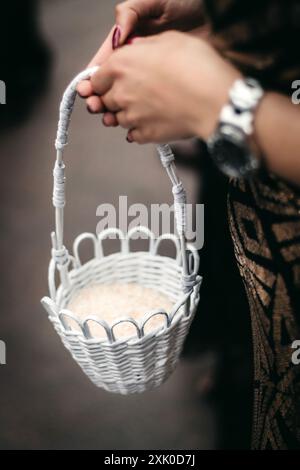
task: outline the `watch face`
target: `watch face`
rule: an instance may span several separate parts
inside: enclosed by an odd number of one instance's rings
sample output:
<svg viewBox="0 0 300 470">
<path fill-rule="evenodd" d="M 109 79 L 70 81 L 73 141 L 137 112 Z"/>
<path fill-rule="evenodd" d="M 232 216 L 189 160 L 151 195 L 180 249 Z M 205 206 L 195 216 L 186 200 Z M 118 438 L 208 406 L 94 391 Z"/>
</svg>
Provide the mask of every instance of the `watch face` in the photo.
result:
<svg viewBox="0 0 300 470">
<path fill-rule="evenodd" d="M 240 138 L 235 135 L 235 136 L 224 135 L 223 133 L 217 132 L 213 138 L 208 144 L 208 147 L 212 157 L 219 169 L 224 172 L 227 176 L 238 178 L 247 176 L 257 168 L 257 159 L 251 154 L 247 145 L 245 142 L 244 138 Z"/>
</svg>

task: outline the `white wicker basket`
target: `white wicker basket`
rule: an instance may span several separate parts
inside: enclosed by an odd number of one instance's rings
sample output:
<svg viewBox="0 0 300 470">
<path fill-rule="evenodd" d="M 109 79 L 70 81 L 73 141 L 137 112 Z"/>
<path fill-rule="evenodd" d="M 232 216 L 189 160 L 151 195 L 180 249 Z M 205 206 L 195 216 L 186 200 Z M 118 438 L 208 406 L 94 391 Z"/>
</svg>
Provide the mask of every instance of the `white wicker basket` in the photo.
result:
<svg viewBox="0 0 300 470">
<path fill-rule="evenodd" d="M 54 169 L 54 184 L 53 201 L 56 217 L 56 231 L 52 233 L 52 257 L 49 267 L 49 285 L 50 297 L 43 297 L 42 302 L 55 329 L 75 360 L 94 384 L 108 391 L 126 394 L 145 391 L 157 387 L 165 381 L 175 368 L 181 352 L 184 341 L 194 316 L 199 299 L 199 292 L 202 278 L 197 275 L 199 264 L 198 252 L 192 245 L 186 244 L 185 234 L 186 218 L 186 203 L 185 192 L 176 175 L 174 163 L 174 156 L 169 146 L 159 146 L 158 150 L 163 164 L 173 184 L 173 189 L 178 237 L 172 234 L 165 234 L 156 239 L 151 231 L 145 227 L 137 227 L 124 234 L 119 230 L 113 228 L 103 231 L 99 236 L 89 233 L 84 233 L 75 238 L 72 257 L 63 244 L 63 214 L 65 203 L 65 166 L 63 162 L 63 150 L 67 143 L 68 129 L 76 95 L 77 84 L 84 78 L 89 78 L 96 68 L 92 68 L 83 72 L 76 77 L 65 91 L 60 108 L 60 117 L 56 142 L 57 157 Z M 70 300 L 79 290 L 88 285 L 115 282 L 135 283 L 154 289 L 165 295 L 175 304 L 170 312 L 160 310 L 148 312 L 140 322 L 130 318 L 124 318 L 121 311 L 119 320 L 111 325 L 88 312 L 85 319 L 80 318 L 66 308 Z M 140 231 L 149 238 L 149 251 L 130 252 L 130 240 Z M 120 237 L 120 252 L 104 256 L 103 241 L 113 233 Z M 136 333 L 134 337 L 118 339 L 115 334 L 115 327 L 122 322 L 129 322 L 135 326 Z M 83 265 L 80 260 L 79 249 L 82 241 L 90 239 L 94 249 L 94 257 Z M 173 258 L 159 255 L 158 250 L 163 239 L 169 239 L 175 246 L 177 255 Z M 155 330 L 145 333 L 145 325 L 154 315 L 164 315 L 165 325 Z M 94 321 L 106 331 L 107 339 L 98 339 L 92 336 L 89 326 Z M 57 288 L 55 278 L 58 269 L 61 284 Z M 77 324 L 77 328 L 70 327 L 70 323 Z"/>
</svg>

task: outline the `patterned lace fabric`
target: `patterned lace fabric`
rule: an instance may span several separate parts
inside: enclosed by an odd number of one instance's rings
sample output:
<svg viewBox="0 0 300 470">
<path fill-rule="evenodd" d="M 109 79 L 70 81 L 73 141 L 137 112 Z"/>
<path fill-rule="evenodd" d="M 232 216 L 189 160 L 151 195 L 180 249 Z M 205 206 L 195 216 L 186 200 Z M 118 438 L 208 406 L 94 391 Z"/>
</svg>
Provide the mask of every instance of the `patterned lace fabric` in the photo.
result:
<svg viewBox="0 0 300 470">
<path fill-rule="evenodd" d="M 275 449 L 300 448 L 300 367 L 292 364 L 292 342 L 300 338 L 300 192 L 275 176 L 262 172 L 250 181 L 230 181 L 228 203 L 230 227 L 237 261 L 247 294 L 251 317 L 254 357 L 254 404 L 252 438 L 252 449 Z M 265 89 L 271 89 L 290 95 L 292 80 L 300 78 L 300 63 L 298 41 L 300 30 L 300 1 L 260 0 L 205 0 L 204 4 L 208 20 L 212 27 L 212 38 L 220 52 L 237 66 L 243 73 L 259 79 Z"/>
<path fill-rule="evenodd" d="M 292 363 L 292 342 L 300 337 L 300 196 L 287 185 L 272 175 L 266 174 L 250 181 L 231 181 L 228 203 L 230 226 L 236 257 L 245 286 L 249 302 L 252 326 L 254 359 L 254 404 L 252 449 L 276 449 L 297 448 L 300 444 L 300 367 Z"/>
</svg>

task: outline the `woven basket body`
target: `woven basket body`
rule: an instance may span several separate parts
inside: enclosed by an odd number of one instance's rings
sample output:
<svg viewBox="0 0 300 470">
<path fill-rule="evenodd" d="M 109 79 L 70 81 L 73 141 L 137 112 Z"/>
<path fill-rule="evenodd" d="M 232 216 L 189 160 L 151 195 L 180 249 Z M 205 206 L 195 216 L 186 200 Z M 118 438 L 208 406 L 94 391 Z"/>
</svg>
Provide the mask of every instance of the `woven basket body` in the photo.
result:
<svg viewBox="0 0 300 470">
<path fill-rule="evenodd" d="M 199 300 L 199 291 L 202 279 L 197 274 L 199 266 L 198 252 L 185 241 L 185 192 L 175 173 L 174 157 L 169 147 L 165 145 L 159 149 L 162 162 L 172 180 L 178 236 L 171 234 L 165 234 L 156 239 L 151 231 L 145 227 L 137 227 L 124 234 L 119 230 L 112 228 L 105 230 L 98 235 L 83 233 L 74 240 L 72 256 L 63 245 L 63 213 L 65 202 L 65 168 L 62 157 L 63 149 L 67 142 L 67 133 L 76 93 L 76 86 L 80 80 L 89 76 L 91 72 L 87 71 L 75 78 L 66 91 L 61 105 L 58 135 L 56 143 L 57 157 L 54 173 L 54 188 L 53 201 L 56 217 L 56 230 L 52 235 L 52 258 L 50 262 L 48 276 L 50 296 L 42 298 L 42 302 L 55 329 L 75 360 L 94 384 L 108 391 L 124 394 L 142 392 L 159 386 L 170 376 L 178 361 L 182 347 L 195 313 Z M 98 317 L 95 312 L 86 312 L 86 318 L 82 319 L 67 309 L 70 300 L 82 289 L 92 284 L 112 284 L 115 283 L 135 283 L 145 287 L 154 289 L 168 297 L 174 306 L 169 313 L 161 309 L 149 312 L 139 321 L 123 316 L 121 311 L 117 321 L 111 325 Z M 112 235 L 117 236 L 120 240 L 120 249 L 116 254 L 104 255 L 103 241 Z M 132 239 L 136 238 L 137 232 L 149 238 L 149 251 L 131 252 Z M 128 322 L 135 326 L 136 334 L 128 338 L 118 338 L 115 332 L 116 326 L 123 322 Z M 81 243 L 88 240 L 93 244 L 93 258 L 82 265 L 79 254 Z M 160 243 L 167 238 L 175 245 L 175 258 L 159 255 Z M 146 323 L 157 314 L 164 318 L 164 325 L 157 329 L 145 332 Z M 106 331 L 106 338 L 92 337 L 90 325 L 95 322 Z M 57 270 L 60 278 L 60 285 L 56 287 Z"/>
<path fill-rule="evenodd" d="M 147 252 L 130 252 L 129 240 L 124 237 L 121 251 L 107 256 L 103 255 L 102 244 L 103 232 L 99 240 L 91 234 L 82 235 L 75 240 L 75 254 L 69 275 L 69 285 L 66 289 L 61 283 L 56 291 L 55 284 L 55 264 L 51 261 L 49 271 L 51 298 L 46 298 L 42 301 L 57 332 L 75 360 L 92 381 L 96 385 L 108 391 L 124 394 L 144 391 L 157 387 L 166 380 L 175 368 L 187 333 L 191 324 L 199 298 L 200 280 L 191 293 L 183 294 L 178 287 L 181 283 L 182 269 L 179 262 L 179 251 L 175 259 L 157 254 L 161 239 L 153 240 Z M 66 308 L 71 298 L 81 289 L 90 284 L 115 283 L 113 282 L 135 283 L 154 289 L 166 295 L 175 304 L 171 312 L 158 311 L 147 313 L 141 322 L 126 318 L 120 313 L 120 320 L 113 325 L 101 321 L 101 326 L 105 329 L 108 338 L 100 340 L 92 337 L 89 327 L 92 321 L 100 324 L 98 319 L 87 312 L 87 318 L 83 321 Z M 79 243 L 87 238 L 92 239 L 95 249 L 95 257 L 81 266 L 78 254 Z M 118 339 L 114 332 L 114 328 L 120 321 L 130 322 L 136 326 L 136 334 L 128 339 Z M 165 315 L 165 325 L 159 329 L 144 334 L 144 327 L 155 314 Z M 183 307 L 188 296 L 191 300 L 189 314 L 185 314 Z M 72 318 L 72 329 L 68 322 Z M 197 258 L 197 252 L 192 253 Z"/>
</svg>

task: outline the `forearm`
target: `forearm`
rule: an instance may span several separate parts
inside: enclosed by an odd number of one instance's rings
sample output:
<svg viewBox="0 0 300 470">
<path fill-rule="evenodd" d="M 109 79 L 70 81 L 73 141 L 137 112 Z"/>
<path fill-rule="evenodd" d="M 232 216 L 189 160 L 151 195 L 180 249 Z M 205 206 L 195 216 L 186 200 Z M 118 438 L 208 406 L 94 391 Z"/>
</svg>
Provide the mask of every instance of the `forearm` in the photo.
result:
<svg viewBox="0 0 300 470">
<path fill-rule="evenodd" d="M 272 172 L 299 186 L 300 184 L 300 107 L 293 104 L 289 98 L 276 93 L 266 93 L 257 111 L 255 121 L 255 134 L 254 138 L 263 156 L 266 167 Z"/>
</svg>

